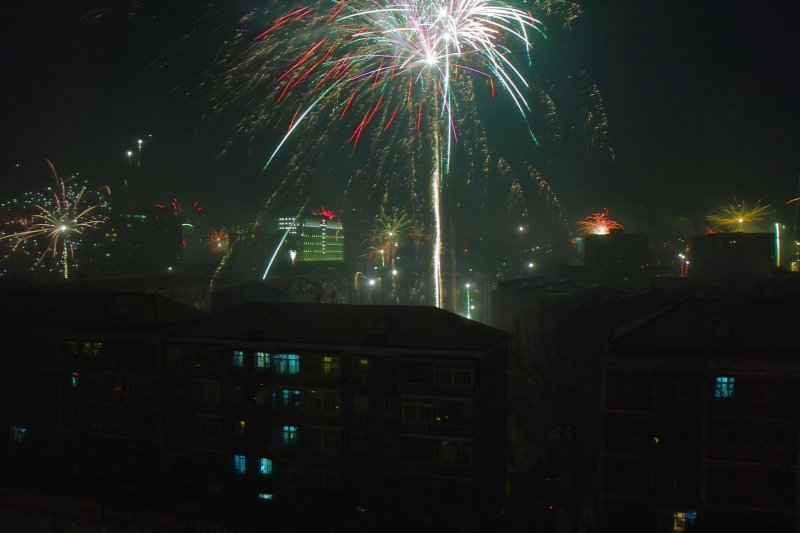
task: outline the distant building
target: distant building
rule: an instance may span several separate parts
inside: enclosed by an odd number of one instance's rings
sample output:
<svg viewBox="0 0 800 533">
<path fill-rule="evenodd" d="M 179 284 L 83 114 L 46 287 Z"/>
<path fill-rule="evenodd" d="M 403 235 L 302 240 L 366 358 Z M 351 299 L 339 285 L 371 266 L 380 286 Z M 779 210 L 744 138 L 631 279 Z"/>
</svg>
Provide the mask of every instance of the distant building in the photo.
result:
<svg viewBox="0 0 800 533">
<path fill-rule="evenodd" d="M 776 273 L 776 239 L 774 233 L 740 233 L 719 233 L 697 236 L 691 240 L 688 276 L 694 278 L 735 279 L 770 276 Z"/>
<path fill-rule="evenodd" d="M 160 274 L 178 269 L 181 264 L 183 255 L 183 239 L 182 220 L 180 216 L 164 212 L 155 212 L 147 210 L 128 214 L 118 214 L 92 232 L 89 232 L 78 257 L 79 270 L 87 275 L 96 276 L 120 274 Z"/>
<path fill-rule="evenodd" d="M 278 229 L 280 233 L 287 235 L 286 241 L 283 245 L 283 258 L 288 257 L 291 263 L 333 263 L 344 262 L 345 258 L 344 245 L 344 231 L 341 222 L 335 219 L 334 214 L 327 211 L 320 215 L 299 217 L 285 216 L 278 217 Z"/>
<path fill-rule="evenodd" d="M 602 417 L 604 429 L 601 444 L 600 507 L 606 531 L 631 532 L 752 531 L 795 532 L 800 522 L 797 403 L 800 399 L 800 354 L 796 337 L 798 298 L 735 297 L 731 298 L 690 298 L 620 329 L 607 348 L 602 367 Z"/>
<path fill-rule="evenodd" d="M 588 235 L 583 238 L 584 246 L 584 257 L 585 279 L 590 282 L 613 282 L 639 288 L 646 286 L 649 266 L 649 241 L 647 236 L 643 234 L 628 234 L 618 230 L 605 235 Z"/>
<path fill-rule="evenodd" d="M 499 520 L 505 485 L 506 334 L 436 308 L 250 303 L 198 321 L 196 312 L 152 295 L 0 291 L 3 308 L 18 312 L 0 327 L 2 376 L 0 419 L 7 436 L 3 446 L 1 480 L 5 486 L 35 478 L 48 488 L 59 479 L 59 495 L 75 491 L 104 506 L 154 504 L 170 519 L 186 520 L 185 509 L 195 509 L 194 523 L 262 527 L 266 518 L 275 526 L 303 524 L 307 527 L 408 531 L 420 526 L 455 531 L 489 531 Z"/>
</svg>

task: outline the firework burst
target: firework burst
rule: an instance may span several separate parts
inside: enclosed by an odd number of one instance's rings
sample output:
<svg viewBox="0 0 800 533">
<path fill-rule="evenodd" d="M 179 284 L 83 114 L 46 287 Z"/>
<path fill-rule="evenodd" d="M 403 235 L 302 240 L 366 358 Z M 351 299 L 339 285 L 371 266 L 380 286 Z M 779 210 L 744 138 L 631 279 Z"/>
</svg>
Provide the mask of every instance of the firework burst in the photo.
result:
<svg viewBox="0 0 800 533">
<path fill-rule="evenodd" d="M 105 219 L 98 211 L 101 203 L 89 205 L 86 198 L 87 189 L 84 185 L 76 189 L 68 186 L 58 175 L 52 163 L 47 160 L 55 183 L 55 188 L 48 202 L 41 201 L 31 205 L 35 212 L 23 218 L 27 222 L 22 229 L 0 237 L 0 241 L 8 241 L 12 252 L 30 241 L 42 241 L 45 245 L 36 263 L 41 264 L 46 257 L 50 256 L 55 260 L 60 262 L 64 278 L 68 280 L 70 259 L 74 259 L 76 244 L 86 231 L 104 223 Z M 110 194 L 108 187 L 103 187 L 102 190 Z"/>
<path fill-rule="evenodd" d="M 381 216 L 376 219 L 376 225 L 366 243 L 368 251 L 365 257 L 368 261 L 378 263 L 383 267 L 392 268 L 396 253 L 412 224 L 411 220 L 403 210 L 395 210 L 390 214 Z"/>
<path fill-rule="evenodd" d="M 595 213 L 578 222 L 579 232 L 580 236 L 593 235 L 606 235 L 615 230 L 623 230 L 623 225 L 610 218 L 610 212 L 608 208 L 604 208 L 601 212 Z"/>
<path fill-rule="evenodd" d="M 716 209 L 705 218 L 716 229 L 731 232 L 750 232 L 759 231 L 763 229 L 760 224 L 766 214 L 771 207 L 769 204 L 762 205 L 760 199 L 752 207 L 748 207 L 746 202 L 738 200 L 734 197 L 731 203 L 721 206 Z"/>
<path fill-rule="evenodd" d="M 456 225 L 474 222 L 473 212 L 487 203 L 503 203 L 488 183 L 501 180 L 516 188 L 534 187 L 539 194 L 521 194 L 524 212 L 544 200 L 552 211 L 561 211 L 555 193 L 543 176 L 565 171 L 564 161 L 573 160 L 572 154 L 603 151 L 613 158 L 606 137 L 607 123 L 600 93 L 583 69 L 569 68 L 567 42 L 581 15 L 579 5 L 566 0 L 505 1 L 497 0 L 311 0 L 303 5 L 286 0 L 267 3 L 239 18 L 215 57 L 213 66 L 190 92 L 210 97 L 203 118 L 209 122 L 236 123 L 233 136 L 221 155 L 233 150 L 238 139 L 269 148 L 263 161 L 276 172 L 268 172 L 269 192 L 248 231 L 252 235 L 278 204 L 297 202 L 316 192 L 325 200 L 338 193 L 338 210 L 376 216 L 390 205 L 406 204 L 409 217 L 429 236 L 436 303 L 440 303 L 441 210 Z M 220 24 L 230 14 L 230 3 L 211 1 L 178 45 L 191 53 L 193 41 L 226 31 Z M 494 143 L 496 130 L 514 142 Z M 92 14 L 88 20 L 108 17 L 106 11 Z M 563 145 L 571 153 L 567 158 L 554 147 Z M 220 265 L 228 264 L 233 244 Z M 505 151 L 508 165 L 499 165 Z M 136 2 L 138 11 L 149 2 Z"/>
</svg>

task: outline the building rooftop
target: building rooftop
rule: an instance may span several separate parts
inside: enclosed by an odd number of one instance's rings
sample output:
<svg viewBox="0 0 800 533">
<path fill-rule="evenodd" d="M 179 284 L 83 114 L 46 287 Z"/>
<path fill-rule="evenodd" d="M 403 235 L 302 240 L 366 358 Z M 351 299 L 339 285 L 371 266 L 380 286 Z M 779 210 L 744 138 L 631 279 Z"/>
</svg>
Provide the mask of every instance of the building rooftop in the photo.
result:
<svg viewBox="0 0 800 533">
<path fill-rule="evenodd" d="M 714 298 L 688 298 L 678 302 L 661 311 L 630 323 L 617 330 L 607 351 L 616 354 L 642 355 L 699 356 L 756 359 L 800 359 L 800 345 L 797 334 L 800 299 L 794 298 L 752 296 L 748 297 Z"/>
<path fill-rule="evenodd" d="M 0 315 L 4 326 L 115 329 L 151 329 L 155 327 L 185 322 L 203 317 L 205 313 L 155 293 L 144 293 L 39 289 L 0 289 Z"/>
<path fill-rule="evenodd" d="M 510 336 L 504 332 L 434 307 L 317 304 L 250 302 L 173 330 L 173 335 L 216 339 L 261 340 L 275 342 L 353 346 L 380 346 L 385 348 L 472 351 L 482 351 L 509 340 Z"/>
</svg>

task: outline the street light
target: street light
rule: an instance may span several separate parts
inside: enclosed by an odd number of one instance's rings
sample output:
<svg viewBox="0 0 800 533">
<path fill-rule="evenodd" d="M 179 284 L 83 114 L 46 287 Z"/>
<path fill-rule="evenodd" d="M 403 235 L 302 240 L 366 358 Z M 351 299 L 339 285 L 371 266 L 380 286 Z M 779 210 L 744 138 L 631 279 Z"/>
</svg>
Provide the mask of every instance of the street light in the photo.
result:
<svg viewBox="0 0 800 533">
<path fill-rule="evenodd" d="M 472 308 L 470 304 L 470 287 L 471 287 L 470 283 L 466 283 L 466 305 L 467 313 L 466 317 L 471 320 L 471 312 L 470 312 Z"/>
</svg>

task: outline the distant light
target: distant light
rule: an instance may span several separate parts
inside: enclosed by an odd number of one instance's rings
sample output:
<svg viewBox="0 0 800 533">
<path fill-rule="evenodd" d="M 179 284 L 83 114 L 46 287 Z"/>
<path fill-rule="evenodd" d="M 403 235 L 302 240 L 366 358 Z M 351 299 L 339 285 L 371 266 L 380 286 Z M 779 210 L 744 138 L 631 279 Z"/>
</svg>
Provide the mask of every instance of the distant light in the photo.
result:
<svg viewBox="0 0 800 533">
<path fill-rule="evenodd" d="M 376 282 L 374 279 L 369 279 L 369 285 L 374 286 Z"/>
<path fill-rule="evenodd" d="M 172 271 L 173 269 L 172 265 L 171 267 L 170 265 L 167 269 L 168 271 Z"/>
<path fill-rule="evenodd" d="M 392 270 L 392 275 L 395 276 L 399 273 L 398 272 L 397 270 Z"/>
<path fill-rule="evenodd" d="M 524 230 L 524 226 L 520 225 L 518 228 L 519 232 L 523 232 Z"/>
<path fill-rule="evenodd" d="M 141 139 L 140 140 L 139 138 L 138 143 L 140 146 L 143 144 L 143 140 Z"/>
<path fill-rule="evenodd" d="M 533 269 L 535 265 L 533 262 L 529 262 L 531 263 L 528 263 L 528 267 L 532 269 Z"/>
<path fill-rule="evenodd" d="M 470 288 L 471 284 L 470 286 L 470 283 L 466 283 L 466 288 Z"/>
<path fill-rule="evenodd" d="M 132 157 L 133 153 L 132 151 L 128 150 L 126 153 L 128 157 Z"/>
</svg>

